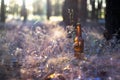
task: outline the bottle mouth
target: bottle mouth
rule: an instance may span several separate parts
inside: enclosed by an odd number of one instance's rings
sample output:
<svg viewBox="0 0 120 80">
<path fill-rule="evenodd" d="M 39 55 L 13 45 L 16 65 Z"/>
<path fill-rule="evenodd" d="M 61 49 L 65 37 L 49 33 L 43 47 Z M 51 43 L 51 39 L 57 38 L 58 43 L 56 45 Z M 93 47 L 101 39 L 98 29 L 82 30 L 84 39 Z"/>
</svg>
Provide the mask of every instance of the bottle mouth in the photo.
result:
<svg viewBox="0 0 120 80">
<path fill-rule="evenodd" d="M 79 21 L 77 24 L 77 25 L 81 25 Z"/>
</svg>

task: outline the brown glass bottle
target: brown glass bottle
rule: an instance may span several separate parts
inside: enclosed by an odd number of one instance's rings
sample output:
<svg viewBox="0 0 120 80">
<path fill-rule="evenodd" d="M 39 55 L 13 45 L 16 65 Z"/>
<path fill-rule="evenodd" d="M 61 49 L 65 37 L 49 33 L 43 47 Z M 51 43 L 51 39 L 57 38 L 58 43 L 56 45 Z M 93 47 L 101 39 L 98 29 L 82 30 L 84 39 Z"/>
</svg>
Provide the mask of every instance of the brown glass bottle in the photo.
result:
<svg viewBox="0 0 120 80">
<path fill-rule="evenodd" d="M 84 40 L 82 38 L 82 34 L 81 25 L 79 24 L 77 24 L 76 29 L 76 35 L 74 39 L 74 56 L 77 58 L 82 59 L 83 58 L 84 46 Z"/>
</svg>

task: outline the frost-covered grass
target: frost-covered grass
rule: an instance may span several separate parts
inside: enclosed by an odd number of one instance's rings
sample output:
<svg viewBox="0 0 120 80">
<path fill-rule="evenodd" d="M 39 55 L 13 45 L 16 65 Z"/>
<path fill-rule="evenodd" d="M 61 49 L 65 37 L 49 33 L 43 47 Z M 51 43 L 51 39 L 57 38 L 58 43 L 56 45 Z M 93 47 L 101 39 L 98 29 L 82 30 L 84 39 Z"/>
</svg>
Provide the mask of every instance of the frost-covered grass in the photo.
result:
<svg viewBox="0 0 120 80">
<path fill-rule="evenodd" d="M 120 54 L 119 56 L 120 49 L 119 51 L 120 45 L 118 44 L 117 43 L 114 47 L 115 42 L 114 39 L 110 41 L 105 41 L 101 33 L 100 28 L 99 26 L 95 28 L 95 27 L 86 26 L 82 27 L 83 31 L 83 38 L 85 42 L 84 51 L 85 56 L 88 58 L 87 61 L 83 60 L 79 60 L 74 57 L 73 44 L 73 40 L 71 39 L 66 38 L 66 32 L 63 28 L 63 26 L 59 26 L 58 24 L 51 22 L 43 22 L 45 23 L 38 22 L 32 23 L 34 24 L 29 23 L 22 25 L 24 24 L 18 24 L 12 29 L 8 29 L 5 34 L 3 38 L 4 39 L 0 38 L 3 42 L 4 43 L 0 42 L 0 44 L 1 50 L 5 51 L 4 54 L 1 54 L 1 66 L 5 66 L 4 71 L 7 69 L 5 65 L 7 64 L 7 66 L 11 69 L 3 76 L 8 76 L 6 77 L 10 80 L 16 79 L 14 80 L 48 80 L 48 78 L 55 78 L 52 80 L 82 80 L 80 79 L 87 80 L 91 79 L 93 80 L 98 78 L 101 80 L 105 79 L 106 80 L 119 80 L 120 76 L 119 77 L 120 61 Z M 17 63 L 22 66 L 14 67 L 13 65 L 14 62 L 18 62 Z M 20 79 L 18 78 L 21 77 Z"/>
</svg>

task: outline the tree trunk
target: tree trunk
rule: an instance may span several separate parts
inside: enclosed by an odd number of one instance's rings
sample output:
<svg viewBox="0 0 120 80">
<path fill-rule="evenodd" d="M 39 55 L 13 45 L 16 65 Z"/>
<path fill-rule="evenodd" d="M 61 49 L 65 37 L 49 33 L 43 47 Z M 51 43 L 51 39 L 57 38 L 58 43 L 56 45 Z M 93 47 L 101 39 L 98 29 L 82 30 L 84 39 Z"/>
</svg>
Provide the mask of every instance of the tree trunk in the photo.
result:
<svg viewBox="0 0 120 80">
<path fill-rule="evenodd" d="M 105 17 L 106 22 L 105 26 L 109 34 L 112 35 L 116 33 L 118 33 L 118 35 L 116 36 L 119 40 L 120 38 L 120 9 L 119 4 L 120 6 L 119 2 L 120 4 L 120 0 L 106 0 L 106 17 L 105 15 L 106 19 Z"/>
<path fill-rule="evenodd" d="M 51 6 L 51 1 L 49 0 L 47 0 L 47 18 L 49 21 L 51 14 L 51 9 L 52 11 Z"/>
<path fill-rule="evenodd" d="M 27 12 L 25 0 L 23 0 L 22 13 L 23 19 L 24 17 L 23 22 L 26 22 L 27 18 Z"/>
<path fill-rule="evenodd" d="M 81 0 L 81 1 L 80 5 L 81 3 L 80 8 L 80 13 L 79 11 L 80 20 L 83 22 L 85 22 L 87 18 L 87 0 Z M 79 7 L 78 6 L 78 8 L 79 8 Z"/>
<path fill-rule="evenodd" d="M 4 0 L 1 0 L 1 22 L 4 23 L 5 23 L 5 9 Z"/>
<path fill-rule="evenodd" d="M 96 17 L 95 10 L 96 12 L 95 7 L 95 0 L 91 0 L 92 10 L 91 16 L 92 20 L 95 20 Z"/>
<path fill-rule="evenodd" d="M 66 25 L 72 25 L 70 24 L 76 25 L 76 24 L 78 20 L 78 0 L 65 0 L 62 11 L 63 21 L 64 21 Z"/>
<path fill-rule="evenodd" d="M 65 0 L 63 7 L 63 12 L 62 10 L 63 15 L 62 13 L 63 17 L 63 21 L 68 25 L 71 24 L 71 18 L 72 20 L 72 24 L 75 25 L 76 25 L 77 21 L 78 23 L 79 18 L 81 22 L 85 22 L 87 17 L 87 0 Z M 69 13 L 69 8 L 71 10 Z M 73 9 L 73 14 L 72 12 Z"/>
</svg>

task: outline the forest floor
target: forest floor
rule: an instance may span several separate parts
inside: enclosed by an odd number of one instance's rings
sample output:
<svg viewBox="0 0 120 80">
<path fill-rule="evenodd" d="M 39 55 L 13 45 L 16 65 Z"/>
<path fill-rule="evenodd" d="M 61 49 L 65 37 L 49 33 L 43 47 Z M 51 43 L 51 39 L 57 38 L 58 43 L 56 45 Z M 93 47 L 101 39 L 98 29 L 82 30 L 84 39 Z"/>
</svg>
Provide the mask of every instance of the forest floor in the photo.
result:
<svg viewBox="0 0 120 80">
<path fill-rule="evenodd" d="M 64 27 L 58 23 L 54 22 L 47 22 L 31 21 L 24 23 L 23 23 L 19 21 L 10 21 L 12 22 L 7 22 L 5 25 L 5 29 L 1 30 L 0 31 L 0 80 L 119 80 L 120 78 L 120 44 L 116 43 L 115 39 L 108 41 L 105 40 L 102 34 L 104 29 L 104 25 L 99 25 L 95 23 L 91 23 L 83 24 L 82 26 L 83 34 L 82 34 L 84 41 L 84 54 L 87 59 L 88 60 L 84 60 L 76 59 L 74 56 L 73 43 L 73 39 L 71 38 L 67 38 L 67 33 Z"/>
</svg>

